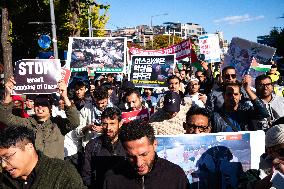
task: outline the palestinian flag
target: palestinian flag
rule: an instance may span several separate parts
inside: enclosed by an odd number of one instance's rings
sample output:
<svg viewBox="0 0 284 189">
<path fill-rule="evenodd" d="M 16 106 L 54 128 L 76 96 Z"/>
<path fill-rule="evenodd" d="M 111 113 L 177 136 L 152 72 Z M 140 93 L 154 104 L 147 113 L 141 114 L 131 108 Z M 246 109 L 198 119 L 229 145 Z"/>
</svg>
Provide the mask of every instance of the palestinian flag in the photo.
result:
<svg viewBox="0 0 284 189">
<path fill-rule="evenodd" d="M 258 63 L 255 58 L 253 58 L 252 63 L 250 68 L 256 71 L 261 72 L 266 72 L 270 70 L 271 69 L 271 65 L 261 64 Z"/>
</svg>

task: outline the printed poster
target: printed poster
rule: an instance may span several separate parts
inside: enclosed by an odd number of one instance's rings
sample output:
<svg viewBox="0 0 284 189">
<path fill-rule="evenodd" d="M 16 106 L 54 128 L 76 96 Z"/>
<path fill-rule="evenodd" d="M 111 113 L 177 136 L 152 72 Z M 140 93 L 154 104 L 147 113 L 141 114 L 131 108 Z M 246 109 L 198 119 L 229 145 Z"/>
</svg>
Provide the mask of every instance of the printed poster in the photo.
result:
<svg viewBox="0 0 284 189">
<path fill-rule="evenodd" d="M 69 39 L 67 59 L 66 63 L 66 67 L 69 68 L 73 72 L 77 72 L 88 71 L 89 67 L 97 73 L 120 73 L 125 72 L 126 60 L 126 49 L 127 45 L 126 42 L 126 38 L 122 37 L 71 37 Z"/>
<path fill-rule="evenodd" d="M 57 92 L 57 83 L 61 77 L 61 65 L 59 59 L 23 59 L 16 62 L 14 70 L 14 78 L 16 82 L 16 86 L 14 88 L 13 94 L 48 94 L 52 93 Z"/>
<path fill-rule="evenodd" d="M 156 55 L 160 55 L 175 54 L 176 56 L 176 60 L 181 60 L 187 57 L 190 57 L 191 53 L 191 44 L 189 39 L 187 39 L 178 44 L 173 45 L 163 49 L 155 50 L 145 50 L 133 47 L 132 46 L 129 50 L 132 55 L 152 55 L 150 56 Z"/>
<path fill-rule="evenodd" d="M 204 54 L 205 56 L 205 60 L 209 62 L 210 63 L 214 62 L 218 62 L 222 61 L 220 59 L 221 51 L 219 43 L 219 38 L 217 34 L 209 34 L 201 36 L 198 38 L 199 40 L 200 54 Z"/>
<path fill-rule="evenodd" d="M 271 62 L 270 62 L 276 50 L 276 49 L 268 46 L 253 42 L 241 38 L 235 37 L 231 40 L 231 41 L 228 52 L 227 53 L 224 58 L 224 63 L 221 68 L 223 68 L 227 66 L 233 66 L 236 68 L 238 79 L 239 81 L 246 74 L 247 74 L 251 75 L 255 79 L 258 75 L 263 74 L 263 70 L 268 69 L 270 68 Z"/>
<path fill-rule="evenodd" d="M 249 169 L 258 169 L 260 157 L 265 151 L 265 133 L 262 131 L 253 131 L 251 132 L 240 132 L 200 134 L 164 136 L 160 135 L 157 136 L 158 144 L 157 152 L 158 156 L 179 165 L 185 172 L 191 184 L 198 184 L 199 188 L 209 188 L 205 183 L 209 183 L 212 185 L 221 184 L 217 188 L 225 188 L 231 184 L 232 188 L 236 188 L 238 174 Z"/>
<path fill-rule="evenodd" d="M 175 55 L 162 55 L 144 56 L 140 56 L 136 55 L 138 56 L 132 56 L 131 72 L 129 77 L 136 87 L 146 87 L 150 88 L 161 87 L 167 87 L 166 81 L 169 76 L 173 75 L 173 72 L 175 68 Z"/>
</svg>

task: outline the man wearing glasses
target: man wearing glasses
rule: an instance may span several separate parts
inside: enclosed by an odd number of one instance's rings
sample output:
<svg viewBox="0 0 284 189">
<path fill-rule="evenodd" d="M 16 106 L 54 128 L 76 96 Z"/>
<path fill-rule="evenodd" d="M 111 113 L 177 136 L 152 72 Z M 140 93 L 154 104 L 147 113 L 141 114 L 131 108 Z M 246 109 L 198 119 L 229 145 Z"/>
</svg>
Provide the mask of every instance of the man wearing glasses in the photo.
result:
<svg viewBox="0 0 284 189">
<path fill-rule="evenodd" d="M 210 133 L 211 131 L 210 115 L 208 111 L 204 108 L 201 108 L 197 106 L 194 106 L 187 112 L 186 117 L 186 121 L 183 126 L 186 131 L 185 135 L 186 134 L 193 134 L 206 133 Z"/>
<path fill-rule="evenodd" d="M 254 130 L 252 123 L 252 120 L 261 120 L 265 118 L 269 117 L 269 114 L 265 107 L 263 103 L 255 94 L 251 89 L 251 77 L 247 74 L 243 79 L 242 84 L 242 88 L 244 88 L 250 98 L 252 105 L 245 104 L 241 104 L 240 101 L 242 97 L 241 90 L 241 86 L 237 83 L 228 83 L 226 86 L 225 84 L 223 93 L 224 103 L 222 108 L 217 111 L 213 112 L 212 117 L 212 132 L 230 132 L 235 131 L 233 132 L 249 130 Z"/>
<path fill-rule="evenodd" d="M 215 111 L 223 107 L 224 101 L 223 93 L 224 85 L 225 85 L 229 83 L 236 83 L 237 81 L 237 77 L 235 68 L 232 66 L 228 66 L 222 69 L 222 78 L 223 82 L 221 87 L 218 88 L 210 93 L 209 94 L 207 99 L 206 106 L 210 111 Z M 240 101 L 244 102 L 249 101 L 249 97 L 245 90 L 242 88 L 241 87 L 242 100 Z"/>
<path fill-rule="evenodd" d="M 272 81 L 270 77 L 266 75 L 260 75 L 255 79 L 256 93 L 259 98 L 264 102 L 265 106 L 268 111 L 270 115 L 270 117 L 260 122 L 261 123 L 261 127 L 257 129 L 267 129 L 273 122 L 279 118 L 284 116 L 284 108 L 283 110 L 284 104 L 284 98 L 281 96 L 275 95 L 273 92 L 273 85 Z"/>
<path fill-rule="evenodd" d="M 15 188 L 20 188 L 24 189 L 33 188 L 54 188 L 52 189 L 71 188 L 76 189 L 85 187 L 80 176 L 72 165 L 62 160 L 50 158 L 46 156 L 41 152 L 35 150 L 35 136 L 34 132 L 26 127 L 20 126 L 10 126 L 0 131 L 0 162 L 3 169 L 2 173 L 0 173 L 0 188 L 10 189 Z"/>
</svg>

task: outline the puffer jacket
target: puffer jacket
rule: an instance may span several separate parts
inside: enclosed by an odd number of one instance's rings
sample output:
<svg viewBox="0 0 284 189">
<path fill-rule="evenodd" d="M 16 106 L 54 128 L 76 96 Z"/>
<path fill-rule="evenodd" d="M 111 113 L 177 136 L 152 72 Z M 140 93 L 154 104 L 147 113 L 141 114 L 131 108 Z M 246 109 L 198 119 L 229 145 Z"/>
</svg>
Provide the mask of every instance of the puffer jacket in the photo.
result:
<svg viewBox="0 0 284 189">
<path fill-rule="evenodd" d="M 12 109 L 13 103 L 6 104 L 8 105 L 2 104 L 0 106 L 0 119 L 5 125 L 10 126 L 25 126 L 33 130 L 35 134 L 35 147 L 41 151 L 49 157 L 63 159 L 64 157 L 64 136 L 70 131 L 76 128 L 80 124 L 79 117 L 77 110 L 75 106 L 67 107 L 65 111 L 66 111 L 67 118 L 55 117 L 51 117 L 46 121 L 42 123 L 38 123 L 36 117 L 23 118 L 16 116 L 12 114 Z"/>
</svg>

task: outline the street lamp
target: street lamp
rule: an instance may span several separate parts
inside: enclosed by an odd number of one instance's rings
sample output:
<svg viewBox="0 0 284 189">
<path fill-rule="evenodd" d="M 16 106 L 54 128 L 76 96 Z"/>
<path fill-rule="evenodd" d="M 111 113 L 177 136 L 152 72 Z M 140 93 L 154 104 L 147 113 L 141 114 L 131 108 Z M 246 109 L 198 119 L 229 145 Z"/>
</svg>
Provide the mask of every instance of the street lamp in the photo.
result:
<svg viewBox="0 0 284 189">
<path fill-rule="evenodd" d="M 152 23 L 153 17 L 164 16 L 169 14 L 167 13 L 165 13 L 163 14 L 152 15 L 151 17 L 151 21 L 150 25 L 152 32 L 152 40 L 151 38 L 152 45 L 152 49 L 153 47 L 153 41 L 154 35 L 154 31 Z"/>
<path fill-rule="evenodd" d="M 164 16 L 169 14 L 167 13 L 163 13 L 165 14 L 152 15 L 151 18 L 151 26 L 150 24 L 151 28 L 152 30 L 152 21 L 153 17 Z"/>
</svg>

